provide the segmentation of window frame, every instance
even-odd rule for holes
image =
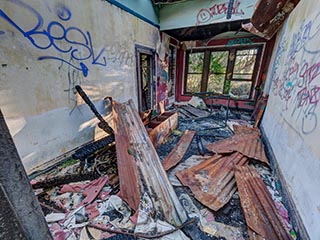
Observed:
[[[189,53],[199,53],[203,52],[204,54],[203,72],[202,72],[200,92],[207,92],[207,88],[209,79],[210,71],[210,56],[211,52],[229,51],[228,58],[226,73],[224,77],[223,90],[223,94],[226,94],[226,84],[229,79],[230,83],[233,82],[252,82],[248,98],[237,98],[235,99],[249,101],[254,99],[257,81],[258,76],[260,71],[260,67],[263,59],[263,54],[265,47],[265,43],[258,43],[242,46],[238,45],[232,46],[225,46],[209,47],[203,48],[203,47],[191,49],[187,49],[185,53],[185,66],[183,90],[183,95],[192,95],[197,93],[195,92],[187,92],[187,82],[189,70]],[[252,77],[250,80],[246,79],[233,78],[233,74],[235,63],[237,50],[247,50],[249,49],[257,49],[256,59],[253,70]],[[234,55],[233,61],[230,58],[233,53]]]

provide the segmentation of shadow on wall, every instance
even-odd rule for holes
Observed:
[[[95,66],[102,67],[107,67],[108,64],[116,63],[121,66],[131,66],[134,62],[133,54],[129,52],[126,48],[118,44],[114,46],[107,46],[98,48],[94,47],[94,40],[90,32],[72,25],[72,11],[66,5],[60,4],[56,4],[54,11],[56,20],[52,20],[46,24],[44,20],[43,15],[30,5],[20,0],[9,0],[8,2],[15,5],[11,7],[15,10],[15,16],[26,16],[33,20],[32,27],[23,25],[28,25],[29,21],[23,21],[23,18],[16,19],[8,15],[5,10],[0,9],[0,17],[24,36],[34,48],[42,50],[48,53],[56,52],[56,55],[45,55],[38,57],[38,60],[52,60],[67,64],[72,69],[81,73],[84,77],[88,76],[90,68]],[[0,35],[12,34],[12,30],[1,30]],[[49,12],[52,12],[49,7]]]

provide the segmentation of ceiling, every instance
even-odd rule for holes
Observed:
[[[155,5],[164,4],[168,4],[172,3],[183,2],[187,0],[152,0],[152,1]]]
[[[247,23],[251,20],[247,19],[249,20],[242,20],[219,23],[201,26],[197,26],[184,28],[176,29],[165,30],[164,32],[178,40],[182,41],[203,40],[210,39],[218,35],[223,33],[232,31],[235,32],[242,30],[242,23]]]

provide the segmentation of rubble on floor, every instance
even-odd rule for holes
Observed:
[[[77,151],[73,157],[54,169],[34,178],[31,182],[45,214],[53,238],[57,240],[68,239],[161,239],[165,240],[190,239],[225,239],[229,240],[256,239],[295,239],[288,215],[276,186],[260,137],[259,130],[252,127],[249,114],[233,110],[228,113],[228,123],[224,108],[211,111],[196,109],[210,114],[188,113],[188,117],[180,112],[181,107],[175,107],[168,112],[163,112],[158,118],[152,118],[150,111],[143,122],[131,101],[124,103],[113,102],[114,134],[85,146]],[[187,108],[195,108],[188,104]]]

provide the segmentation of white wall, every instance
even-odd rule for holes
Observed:
[[[258,0],[235,0],[234,2],[232,14],[230,19],[227,19],[227,13],[229,2],[229,0],[195,0],[193,1],[187,1],[179,3],[165,5],[161,7],[159,12],[160,18],[160,29],[164,30],[181,28],[212,24],[221,22],[241,20],[246,19],[250,19],[254,11],[254,7],[257,1]]]
[[[311,239],[320,239],[320,140],[320,49],[320,2],[316,0],[310,0],[300,2],[287,21],[278,35],[271,64],[268,73],[268,79],[270,91],[270,96],[265,114],[262,123],[287,184]]]
[[[136,103],[136,76],[134,48],[136,43],[142,45],[155,48],[158,37],[158,29],[106,2],[98,0],[7,0],[0,2],[0,107],[5,117],[26,169],[30,172],[31,168],[66,152],[82,144],[92,140],[96,119],[89,109],[80,98],[75,95],[74,86],[80,84],[95,103],[99,111],[103,112],[102,100],[106,95],[122,102],[132,97]]]

